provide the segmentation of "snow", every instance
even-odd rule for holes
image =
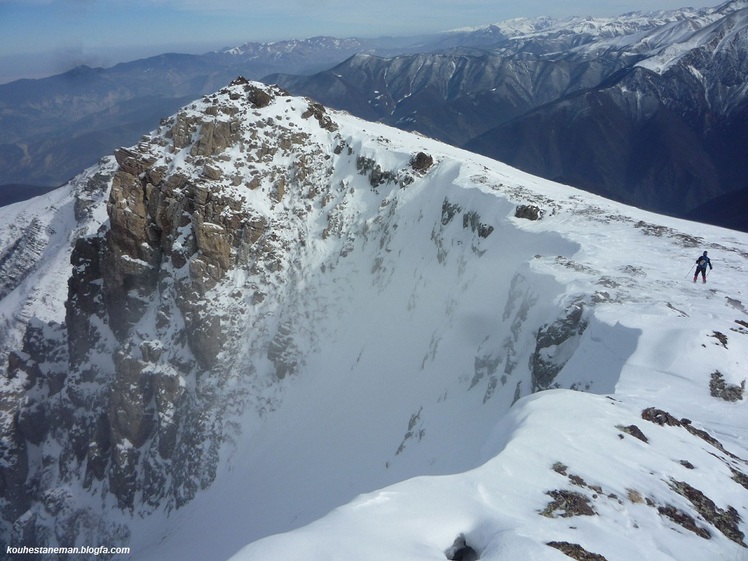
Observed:
[[[465,473],[436,477],[419,477],[360,497],[297,532],[274,536],[248,546],[231,559],[237,560],[252,559],[439,559],[457,535],[464,534],[467,542],[481,552],[481,559],[562,559],[557,554],[537,541],[573,541],[610,559],[652,558],[652,552],[660,549],[658,559],[716,559],[730,544],[718,536],[709,541],[664,529],[671,525],[652,515],[649,507],[628,501],[629,489],[650,497],[661,491],[662,482],[653,483],[650,471],[687,476],[687,468],[674,469],[674,459],[695,456],[692,443],[666,437],[662,446],[656,441],[649,446],[628,436],[620,440],[617,426],[631,422],[631,409],[610,398],[554,389],[525,399],[497,426],[491,438],[499,453],[480,467]],[[542,490],[569,486],[564,477],[550,469],[549,460],[564,464],[590,486],[601,486],[603,491],[592,503],[599,516],[548,519],[539,515],[549,502]],[[719,470],[718,462],[710,460],[707,451],[697,454],[701,466]],[[607,451],[608,459],[594,451]],[[734,498],[723,493],[722,502]]]
[[[661,74],[698,48],[706,48],[711,57],[717,56],[721,51],[728,50],[732,41],[744,41],[745,31],[748,20],[748,10],[739,3],[733,3],[732,9],[725,14],[718,9],[712,10],[697,19],[672,22],[647,35],[642,45],[630,44],[632,49],[644,47],[643,51],[648,57],[636,65]]]
[[[735,482],[710,446],[679,427],[660,427],[641,419],[642,409],[655,406],[710,432],[734,453],[745,459],[748,415],[744,402],[728,403],[709,396],[709,373],[719,369],[733,385],[744,379],[748,336],[730,331],[743,316],[727,299],[745,301],[746,235],[658,216],[526,175],[492,161],[379,125],[333,114],[354,153],[375,159],[384,169],[399,169],[415,151],[426,150],[437,162],[424,179],[405,189],[383,187],[375,193],[354,170],[338,163],[331,184],[342,181],[355,191],[343,213],[349,219],[362,218],[370,234],[357,238],[350,254],[321,273],[319,268],[341,249],[337,242],[314,240],[302,269],[303,299],[289,292],[280,317],[296,308],[295,331],[304,361],[302,372],[281,384],[282,402],[260,416],[246,412],[234,449],[214,485],[153,532],[154,545],[138,548],[137,559],[189,558],[194,559],[439,559],[460,533],[487,559],[562,559],[562,554],[544,543],[569,540],[612,560],[638,558],[711,560],[738,556],[743,549],[714,529],[709,541],[680,527],[646,504],[628,499],[640,495],[661,506],[680,499],[682,510],[689,504],[669,489],[670,480],[688,481],[722,507],[735,506],[745,521],[748,496]],[[555,382],[587,391],[551,390],[528,396],[526,356],[533,350],[535,330],[554,311],[583,298],[590,326],[578,337],[548,350],[563,367]],[[604,493],[588,492],[596,517],[550,518],[540,515],[551,499],[545,492],[575,486],[551,468],[558,463]],[[475,380],[477,354],[507,362],[507,352],[524,357],[506,383],[487,399],[487,378]],[[686,272],[703,248],[709,249],[716,267],[707,285],[691,283]],[[484,240],[463,227],[461,215],[471,210],[496,229]],[[537,223],[512,217],[517,202],[534,202],[550,212]],[[444,199],[462,207],[455,220],[439,229]],[[621,431],[620,426],[637,425],[651,439],[648,445]],[[730,333],[727,350],[709,338],[714,331]],[[678,461],[689,460],[697,469],[687,470]],[[512,406],[517,388],[524,397]]]
[[[667,507],[693,513],[695,507],[672,489],[679,481],[700,490],[721,509],[735,507],[746,533],[748,491],[732,479],[733,470],[748,471],[748,409],[744,400],[732,403],[709,395],[710,374],[718,370],[730,385],[744,381],[748,347],[745,278],[748,267],[748,235],[656,215],[519,172],[497,162],[411,134],[330,111],[340,130],[332,134],[301,118],[305,103],[280,101],[245,118],[283,117],[311,137],[300,150],[331,149],[342,140],[352,149],[331,159],[327,204],[309,202],[310,211],[296,218],[307,243],[301,248],[291,229],[275,232],[294,246],[294,263],[236,349],[253,380],[231,380],[239,391],[254,383],[254,395],[231,421],[236,428],[224,446],[217,480],[182,509],[145,518],[123,516],[132,533],[132,559],[154,560],[441,560],[460,534],[486,560],[559,560],[567,558],[547,542],[571,542],[613,561],[639,559],[707,561],[743,559],[746,550],[696,514],[696,523],[711,533],[707,540],[662,514]],[[434,165],[409,185],[384,184],[374,189],[356,167],[357,156],[369,157],[386,170],[409,170],[409,159],[420,150],[434,157]],[[298,371],[268,385],[260,375],[272,369],[263,340],[285,328],[290,341],[284,348],[298,359]],[[587,328],[558,342],[537,348],[540,330],[578,308]],[[259,189],[247,194],[245,203],[262,216],[291,216],[303,202],[288,199],[272,205]],[[558,489],[583,495],[596,514],[565,517],[549,506]],[[641,417],[650,406],[661,409],[716,438],[734,458],[682,426],[660,426]],[[531,395],[533,355],[560,368],[553,388]],[[689,268],[705,248],[715,264],[707,284],[691,283]],[[538,222],[514,217],[517,204],[537,204],[545,213]],[[248,270],[231,271],[232,285],[242,287],[252,277]],[[291,168],[297,160],[279,153],[271,164]],[[648,437],[646,443],[623,429],[635,425]],[[171,169],[187,166],[183,155],[176,154]],[[494,229],[483,237],[471,221]]]
[[[0,212],[0,264],[9,259],[15,275],[21,270],[27,271],[19,283],[7,294],[3,296],[0,308],[0,340],[7,349],[12,341],[19,345],[26,322],[32,316],[44,322],[63,322],[65,312],[64,303],[67,297],[67,280],[70,274],[70,255],[74,241],[78,237],[92,234],[106,220],[106,211],[101,192],[93,197],[99,204],[93,204],[91,220],[76,221],[74,213],[76,190],[81,188],[99,168],[91,168],[67,185],[31,200],[6,206]],[[19,240],[27,247],[32,246],[32,251],[17,261],[6,252]],[[113,158],[101,162],[101,172],[112,167]],[[0,357],[6,357],[0,349]],[[34,224],[38,227],[29,231]]]

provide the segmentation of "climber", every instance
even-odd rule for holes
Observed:
[[[696,260],[696,270],[694,275],[693,282],[696,282],[698,276],[700,272],[702,276],[703,283],[706,283],[706,277],[707,275],[706,270],[708,265],[710,270],[713,268],[710,260],[707,255],[707,251],[704,251],[702,255]]]

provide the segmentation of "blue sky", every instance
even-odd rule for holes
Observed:
[[[24,77],[38,77],[63,72],[77,65],[104,66],[169,51],[176,52],[200,53],[249,41],[266,41],[327,35],[340,37],[359,36],[402,35],[493,23],[514,17],[586,15],[611,16],[635,10],[671,9],[684,6],[684,0],[523,0],[295,0],[0,0],[0,83]],[[703,0],[695,6],[715,5],[719,3]]]

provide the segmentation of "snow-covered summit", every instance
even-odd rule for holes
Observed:
[[[3,382],[3,539],[11,545],[127,544],[138,561],[162,559],[428,559],[456,557],[460,537],[483,559],[553,559],[596,554],[598,559],[732,559],[744,552],[748,501],[747,411],[742,396],[748,345],[748,320],[743,286],[748,264],[747,235],[657,216],[534,177],[426,138],[354,118],[276,89],[238,79],[232,85],[183,108],[135,146],[125,149],[51,196],[73,202],[89,186],[107,186],[108,202],[93,189],[79,219],[46,224],[59,235],[39,239],[23,278],[0,302],[7,327],[19,336],[2,340],[10,357]],[[693,262],[706,249],[715,264],[706,284],[692,282]],[[11,227],[3,226],[3,262],[17,254]],[[31,286],[51,287],[39,308]]]

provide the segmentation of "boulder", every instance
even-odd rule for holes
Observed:
[[[430,168],[433,164],[433,157],[423,152],[418,152],[411,160],[410,165],[414,171],[424,172]]]
[[[542,216],[542,212],[540,208],[534,205],[524,205],[518,205],[515,211],[515,217],[524,219],[533,220],[539,220]]]

